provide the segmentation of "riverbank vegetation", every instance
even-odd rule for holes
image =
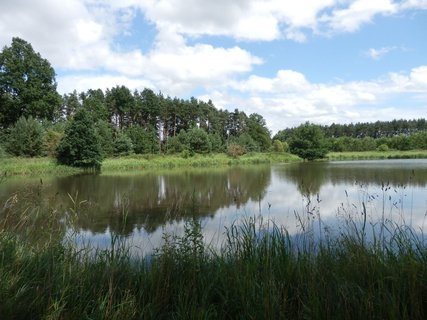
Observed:
[[[188,99],[173,98],[147,89],[132,91],[124,86],[117,86],[104,91],[96,88],[79,93],[75,91],[61,97],[56,90],[55,72],[48,61],[35,52],[29,42],[14,37],[10,47],[4,47],[0,54],[0,158],[7,156],[35,157],[46,156],[56,157],[59,163],[77,167],[100,167],[103,159],[132,155],[185,155],[226,153],[235,158],[247,153],[262,152],[290,152],[304,159],[311,160],[322,158],[329,152],[346,152],[427,150],[427,124],[425,119],[411,120],[398,120],[370,123],[319,125],[306,123],[294,128],[287,128],[280,131],[273,137],[263,116],[257,113],[247,114],[237,108],[232,111],[218,109],[211,100],[202,101],[192,97]]]
[[[138,171],[175,168],[220,167],[236,165],[267,164],[302,161],[298,156],[287,153],[251,153],[236,157],[232,157],[225,154],[191,155],[184,153],[177,155],[132,155],[108,158],[103,161],[102,172],[106,174],[110,173],[128,171]],[[75,174],[83,172],[84,168],[78,168],[58,164],[55,158],[49,157],[30,158],[18,157],[5,157],[0,159],[0,175],[12,176],[17,175],[33,176],[42,175],[54,175]]]
[[[64,225],[52,223],[55,212],[49,210],[32,215],[34,207],[27,210],[19,220],[15,213],[8,211],[0,229],[0,318],[5,319],[190,319],[305,319],[309,318],[346,319],[425,319],[427,314],[427,254],[425,239],[409,228],[391,224],[383,225],[387,237],[366,237],[365,229],[344,228],[338,237],[323,237],[321,241],[315,241],[313,230],[307,221],[303,222],[300,234],[290,235],[284,228],[269,221],[251,218],[235,223],[225,231],[226,237],[219,249],[211,247],[203,237],[200,223],[193,219],[186,220],[184,235],[164,234],[164,244],[151,256],[138,256],[132,247],[128,247],[120,236],[112,234],[110,249],[92,249],[88,244],[76,247],[71,237],[63,239]],[[30,226],[37,219],[45,219],[46,214],[51,222],[43,229],[32,232]]]

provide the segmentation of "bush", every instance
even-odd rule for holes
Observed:
[[[198,128],[192,128],[194,129],[190,129],[187,133],[189,149],[191,152],[200,153],[209,153],[211,150],[211,143],[208,135],[205,130]]]
[[[234,143],[230,143],[227,148],[227,153],[228,155],[233,157],[236,158],[246,153],[246,151],[244,147],[238,144]]]
[[[389,148],[387,144],[382,144],[378,146],[377,150],[383,152],[389,151]]]
[[[133,149],[136,154],[153,154],[159,152],[159,140],[156,133],[153,128],[147,129],[140,126],[133,126],[125,130],[126,135],[131,139],[133,145]]]
[[[88,112],[84,108],[80,108],[76,113],[66,129],[63,137],[57,149],[57,159],[59,163],[76,167],[91,168],[99,169],[102,161],[102,154],[98,136],[95,131],[93,121]]]
[[[56,156],[57,149],[62,138],[63,138],[64,134],[63,132],[58,132],[51,129],[49,129],[44,136],[43,145],[43,151],[44,155],[51,156]]]
[[[29,118],[20,117],[15,124],[11,129],[8,139],[7,147],[7,151],[12,154],[16,156],[28,156],[32,157],[41,155],[43,143],[43,129],[41,124],[36,120],[30,116]]]
[[[120,131],[119,131],[114,142],[114,155],[118,156],[122,156],[132,154],[134,151],[132,141],[127,135]]]
[[[283,143],[279,140],[275,139],[277,140],[274,140],[273,145],[273,151],[276,152],[282,153],[284,152],[284,148]]]
[[[295,129],[294,133],[290,141],[290,149],[291,153],[295,154],[304,159],[309,160],[313,160],[322,158],[328,153],[327,141],[322,130],[320,126],[313,124],[307,122]]]

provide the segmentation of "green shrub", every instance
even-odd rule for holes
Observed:
[[[43,143],[43,154],[49,156],[56,156],[57,149],[62,138],[63,138],[64,134],[63,132],[58,132],[51,129],[49,129],[44,136]]]
[[[389,151],[389,148],[387,144],[382,144],[378,146],[377,150],[383,152]]]
[[[198,128],[192,128],[187,132],[188,142],[189,147],[190,151],[197,153],[209,153],[211,150],[211,142],[208,135],[205,130]]]
[[[76,113],[66,129],[63,137],[57,149],[57,159],[60,164],[63,164],[78,167],[99,169],[102,161],[102,154],[98,136],[95,131],[94,127],[94,123],[88,112],[84,108],[80,108]]]
[[[131,138],[127,136],[127,135],[120,131],[119,131],[116,136],[114,143],[114,155],[119,156],[128,155],[133,153],[134,151],[132,142]]]
[[[12,128],[11,127],[10,133],[8,138],[7,149],[8,152],[16,156],[28,156],[32,157],[41,155],[42,151],[43,143],[43,129],[40,123],[36,120],[30,116],[29,118],[20,117]]]
[[[277,140],[274,140],[273,145],[273,151],[276,152],[280,152],[278,153],[284,152],[284,148],[283,143],[279,140],[275,139]]]

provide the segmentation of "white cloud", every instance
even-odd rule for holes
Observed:
[[[130,78],[125,76],[105,75],[90,75],[84,74],[82,75],[72,75],[60,77],[58,80],[58,91],[62,94],[69,93],[75,90],[78,92],[85,92],[89,89],[100,89],[105,90],[116,86],[120,86],[124,85],[132,91],[136,89],[138,90],[142,90],[147,87],[152,88],[156,87],[150,82],[145,80]]]
[[[303,74],[290,70],[280,70],[274,78],[250,76],[247,80],[230,83],[233,89],[249,94],[248,97],[232,95],[223,91],[215,91],[199,98],[204,99],[211,98],[218,107],[233,109],[237,107],[249,114],[255,112],[262,114],[265,118],[270,129],[275,132],[286,127],[298,125],[306,121],[324,124],[376,121],[380,119],[385,120],[391,120],[397,118],[418,118],[427,111],[427,96],[421,94],[427,92],[427,66],[421,66],[411,70],[408,74],[392,73],[382,78],[369,81],[355,81],[343,83],[327,84],[309,82]],[[408,94],[420,94],[418,103],[418,107],[405,108],[412,98],[405,98],[404,106],[401,102],[396,102],[396,98],[402,97]]]
[[[406,0],[401,3],[400,6],[403,9],[427,9],[427,0]]]
[[[399,48],[395,47],[397,46],[394,46],[390,47],[383,47],[378,49],[372,48],[369,49],[364,53],[368,56],[375,60],[377,60],[381,58],[383,56]]]
[[[383,15],[387,15],[396,13],[398,8],[396,4],[394,4],[392,0],[357,0],[352,2],[348,7],[341,9],[336,9],[329,15],[324,15],[321,19],[321,21],[326,23],[332,31],[339,32],[353,32],[359,29],[363,24],[371,22],[374,16],[379,14]]]

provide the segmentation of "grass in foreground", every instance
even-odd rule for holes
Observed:
[[[12,232],[0,228],[0,319],[243,319],[425,319],[427,315],[427,252],[425,244],[413,233],[404,228],[395,227],[386,243],[375,240],[369,245],[349,233],[318,243],[311,242],[311,236],[291,237],[283,227],[270,223],[262,224],[254,219],[246,219],[240,226],[232,225],[226,232],[226,240],[219,251],[204,244],[200,224],[194,220],[187,221],[183,237],[165,235],[165,243],[152,258],[134,258],[118,236],[113,238],[111,250],[76,249],[70,242],[62,242],[61,237],[52,238],[43,245],[37,245]]]

